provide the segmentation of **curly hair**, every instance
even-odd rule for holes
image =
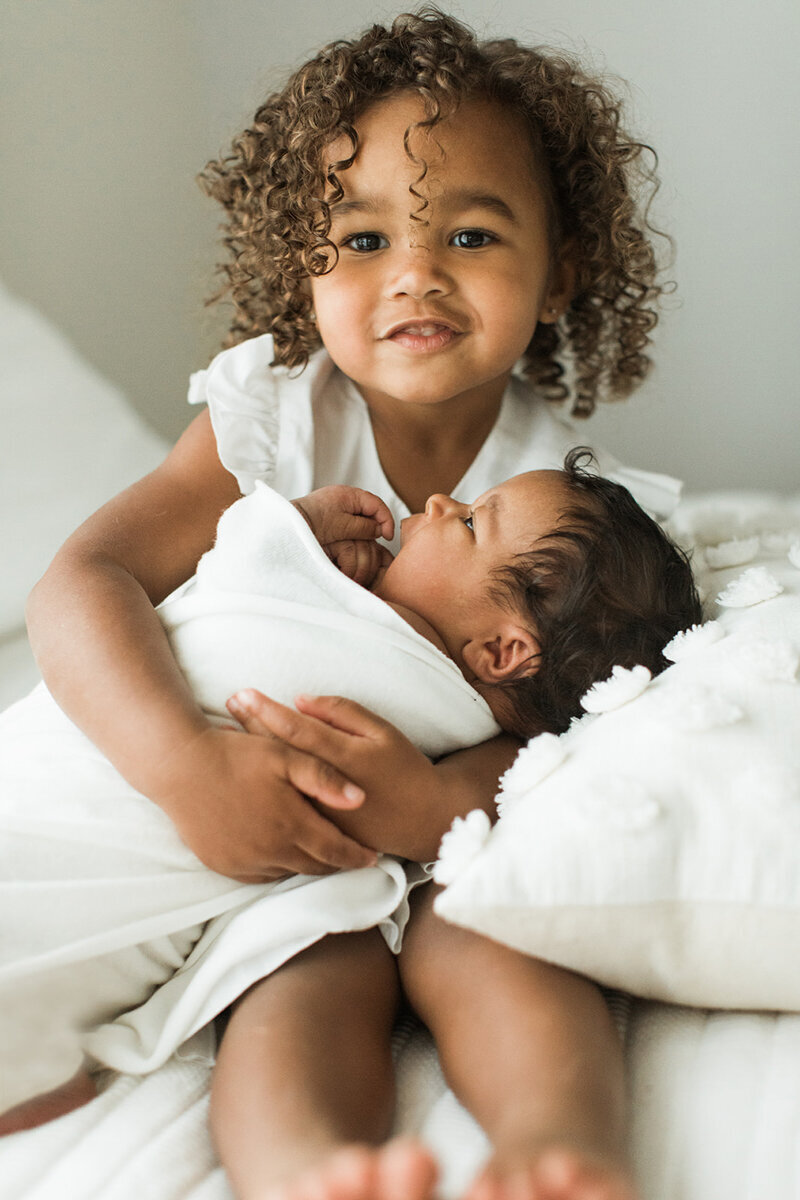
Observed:
[[[535,158],[543,168],[551,215],[552,252],[568,240],[577,265],[576,293],[568,309],[556,324],[538,324],[525,355],[526,371],[544,397],[556,401],[571,398],[573,416],[589,416],[599,399],[624,398],[643,380],[652,363],[646,351],[657,316],[655,303],[661,294],[645,199],[658,189],[655,152],[623,133],[619,100],[569,57],[508,39],[480,42],[464,24],[428,5],[415,14],[400,14],[388,29],[376,24],[356,40],[332,42],[293,74],[285,86],[259,106],[251,126],[234,139],[230,154],[208,164],[199,177],[202,188],[227,210],[224,241],[230,257],[220,268],[227,281],[212,299],[229,298],[235,309],[226,347],[269,331],[274,339],[275,364],[302,368],[321,344],[305,280],[333,269],[337,253],[330,238],[330,203],[343,195],[338,174],[352,164],[358,151],[357,119],[374,101],[400,91],[417,93],[427,116],[418,125],[432,128],[465,101],[484,98],[509,107],[526,121]],[[324,150],[344,134],[351,142],[350,156],[326,168]]]
[[[688,558],[641,508],[624,487],[587,469],[594,456],[585,446],[571,449],[564,462],[565,481],[576,502],[564,510],[558,528],[496,572],[491,592],[497,602],[533,621],[540,646],[536,673],[524,676],[525,666],[512,678],[491,688],[487,698],[504,728],[526,738],[545,731],[562,733],[582,711],[581,700],[591,685],[610,676],[613,668],[643,665],[655,676],[670,665],[662,650],[678,632],[702,621],[702,608]]]

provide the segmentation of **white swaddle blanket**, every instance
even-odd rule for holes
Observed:
[[[410,627],[390,606],[345,576],[328,560],[299,511],[268,486],[257,481],[255,491],[229,508],[220,519],[215,547],[201,559],[195,577],[158,609],[177,659],[203,709],[230,721],[224,701],[240,688],[259,686],[275,699],[291,705],[299,692],[345,695],[380,713],[429,756],[438,756],[491,737],[499,730],[485,702],[465,681],[455,663]]]
[[[21,1029],[18,1045],[32,1045],[56,1022],[92,1027],[148,1000],[142,1008],[100,1029],[86,1043],[99,1060],[128,1071],[149,1071],[255,980],[328,932],[381,926],[391,946],[399,941],[409,880],[401,863],[383,856],[376,867],[324,877],[298,877],[272,885],[243,885],[210,871],[182,844],[166,815],[130,786],[63,714],[42,685],[0,718],[0,996],[4,1016]],[[159,608],[176,655],[205,711],[227,718],[225,699],[244,686],[255,687],[290,705],[298,692],[344,694],[387,718],[432,757],[485,740],[499,731],[489,709],[450,660],[402,620],[390,607],[341,574],[325,556],[302,517],[288,502],[263,484],[232,506],[220,521],[215,547],[201,560],[196,577]]]

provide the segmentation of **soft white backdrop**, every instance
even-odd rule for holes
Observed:
[[[248,120],[259,98],[321,44],[338,36],[353,36],[373,20],[390,18],[398,7],[358,0],[282,3],[273,0],[139,0],[135,6],[119,0],[4,0],[1,32],[5,61],[0,82],[0,164],[4,192],[0,271],[8,285],[52,317],[160,430],[174,436],[187,420],[183,402],[186,374],[214,352],[221,325],[203,309],[215,259],[216,214],[194,185],[193,176]],[[601,70],[627,80],[632,129],[658,149],[664,183],[655,210],[656,222],[674,236],[678,250],[670,272],[679,284],[657,333],[657,373],[631,402],[604,412],[585,430],[633,463],[681,475],[694,490],[738,485],[797,491],[800,429],[797,415],[800,367],[794,312],[800,263],[797,113],[800,109],[800,6],[789,0],[667,0],[653,7],[634,0],[460,1],[449,7],[484,35],[508,34],[577,51]]]

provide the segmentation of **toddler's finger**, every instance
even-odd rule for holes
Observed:
[[[302,769],[308,772],[308,779],[302,783],[299,776],[289,779],[297,789],[332,807],[346,809],[358,808],[366,794],[352,779],[363,765],[362,748],[369,743],[378,748],[394,730],[390,724],[356,702],[333,696],[311,697],[299,695],[296,699],[297,709],[290,708],[252,689],[244,689],[228,702],[229,707],[247,732],[262,735],[267,732],[301,753]],[[317,778],[309,769],[309,763],[316,763]]]
[[[274,736],[300,751],[305,751],[335,765],[345,750],[347,735],[321,720],[315,719],[317,714],[305,715],[268,697],[254,689],[243,689],[227,702],[229,709],[247,732],[261,736]],[[340,801],[338,807],[349,806]]]
[[[358,869],[375,865],[378,855],[372,848],[365,847],[341,831],[330,821],[308,806],[308,818],[297,828],[296,835],[298,851],[317,863],[319,869],[305,873],[322,874],[334,870]]]
[[[364,790],[350,780],[336,767],[329,762],[312,754],[289,746],[286,750],[286,778],[296,790],[328,806],[347,811],[360,807],[365,798]]]
[[[373,581],[378,570],[381,559],[380,551],[385,548],[378,546],[377,542],[357,542],[355,546],[356,568],[352,577],[357,584],[368,588]]]
[[[352,579],[356,577],[358,566],[358,554],[357,547],[361,544],[350,540],[342,540],[329,543],[325,546],[325,552],[341,573]]]
[[[355,701],[339,696],[320,696],[298,695],[294,700],[299,712],[315,719],[315,726],[303,729],[304,747],[312,753],[318,753],[323,757],[328,757],[323,750],[317,750],[315,743],[321,744],[320,728],[327,726],[331,729],[358,738],[377,738],[391,727],[388,722]],[[292,736],[282,733],[270,721],[270,727],[280,736],[294,745],[301,744]],[[331,762],[336,749],[341,743],[333,739],[329,744]]]
[[[391,554],[386,547],[380,546],[376,541],[354,540],[331,542],[325,546],[325,552],[343,574],[352,579],[361,586],[370,587],[380,567],[385,566],[392,560]]]
[[[350,577],[358,584],[363,586],[370,574],[369,559],[369,546],[375,543],[369,543],[361,541],[352,543],[353,567]]]

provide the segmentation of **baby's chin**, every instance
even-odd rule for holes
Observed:
[[[384,598],[381,593],[383,583],[388,567],[379,567],[372,581],[369,585],[368,590],[377,596],[382,599]]]

